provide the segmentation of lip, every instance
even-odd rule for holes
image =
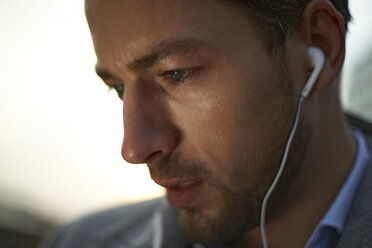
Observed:
[[[189,205],[193,203],[201,189],[203,184],[203,180],[189,179],[175,179],[173,180],[163,181],[159,181],[153,180],[158,184],[166,188],[167,192],[167,198],[170,204],[176,207],[184,207]]]
[[[176,187],[182,184],[191,182],[195,182],[198,180],[190,178],[188,179],[179,179],[163,180],[164,181],[153,179],[155,183],[167,189]]]

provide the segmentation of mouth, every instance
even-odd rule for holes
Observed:
[[[189,206],[194,203],[201,189],[203,184],[203,180],[189,179],[173,179],[175,180],[163,181],[162,182],[154,180],[155,182],[166,189],[167,193],[167,198],[170,204],[176,207],[184,207]]]

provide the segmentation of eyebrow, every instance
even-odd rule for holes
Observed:
[[[148,52],[135,59],[129,63],[128,68],[134,71],[139,71],[144,70],[162,61],[173,57],[180,56],[186,56],[192,53],[199,53],[202,47],[206,47],[205,42],[200,40],[190,39],[178,39],[176,40],[169,40],[162,42],[154,47]]]
[[[131,71],[135,72],[142,71],[151,67],[159,63],[164,60],[179,56],[187,56],[191,54],[200,53],[204,51],[205,54],[206,47],[208,47],[204,41],[195,39],[187,38],[189,39],[173,39],[164,41],[158,44],[152,48],[147,52],[132,60],[127,66]],[[96,66],[96,71],[97,75],[103,79],[108,79],[114,77],[110,73],[97,65]]]

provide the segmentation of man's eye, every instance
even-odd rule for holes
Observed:
[[[162,76],[166,79],[170,79],[177,82],[184,81],[190,73],[193,70],[189,69],[183,69],[179,70],[173,70],[164,72],[161,76]]]
[[[122,85],[114,85],[109,87],[111,88],[109,89],[114,89],[117,93],[119,97],[120,98],[122,99],[123,98],[124,90],[124,86]]]

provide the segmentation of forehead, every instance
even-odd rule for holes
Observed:
[[[143,53],[146,50],[157,44],[167,40],[186,39],[199,39],[206,43],[222,43],[226,46],[234,43],[243,36],[251,36],[251,39],[257,39],[257,34],[250,25],[252,25],[247,16],[235,4],[226,4],[225,1],[209,0],[94,0],[86,0],[86,10],[88,22],[90,27],[97,55],[99,61],[110,55],[110,61],[120,61],[124,64]]]
[[[227,1],[215,0],[137,0],[86,0],[86,12],[89,21],[95,19],[106,22],[116,20],[126,21],[128,23],[135,23],[137,27],[142,26],[148,27],[148,24],[159,24],[168,26],[174,24],[189,24],[193,21],[196,23],[202,19],[209,21],[206,23],[198,23],[201,25],[215,23],[221,21],[221,17],[231,17],[239,12],[241,14],[243,13],[236,4],[232,4]],[[137,22],[139,18],[142,22]],[[104,20],[100,19],[104,16]]]

